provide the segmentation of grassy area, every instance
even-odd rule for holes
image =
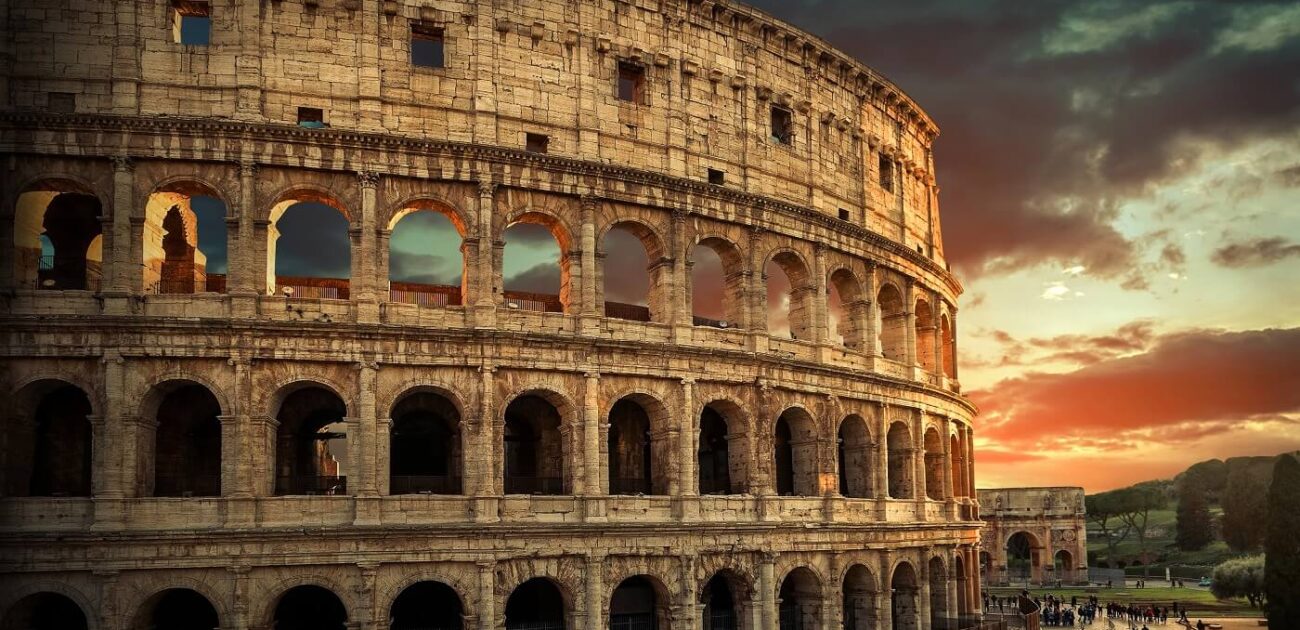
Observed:
[[[1172,505],[1170,509],[1151,512],[1148,529],[1148,548],[1151,554],[1151,575],[1163,576],[1164,566],[1177,566],[1205,567],[1205,570],[1184,572],[1181,577],[1209,575],[1214,565],[1243,554],[1232,551],[1219,539],[1199,551],[1181,551],[1174,546],[1176,531],[1176,512]],[[1090,537],[1088,542],[1089,566],[1100,567],[1100,561],[1108,561],[1109,568],[1119,568],[1116,560],[1121,561],[1129,568],[1130,575],[1135,574],[1131,565],[1140,558],[1141,549],[1135,533],[1130,533],[1127,538],[1116,546],[1115,558],[1108,558],[1109,550],[1105,540],[1096,535]],[[1217,520],[1222,510],[1215,506],[1211,510],[1211,517]]]
[[[1040,597],[1049,594],[1067,601],[1077,596],[1081,601],[1095,594],[1103,605],[1110,603],[1131,604],[1152,604],[1160,606],[1172,606],[1174,601],[1187,608],[1189,617],[1258,617],[1262,614],[1259,610],[1251,608],[1244,599],[1217,600],[1207,589],[1157,587],[1137,589],[1127,588],[1068,587],[1059,589],[1031,589],[1031,594]],[[986,588],[987,593],[1001,597],[1018,594],[1021,588]]]

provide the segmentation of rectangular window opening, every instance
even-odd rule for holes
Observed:
[[[893,164],[891,159],[882,154],[879,157],[878,165],[879,169],[880,187],[887,191],[893,192]]]
[[[412,22],[411,27],[411,61],[414,66],[433,68],[445,68],[444,45],[445,47],[444,29],[421,22]]]
[[[843,208],[839,208],[839,219],[843,221],[850,221],[850,210]]]
[[[644,104],[645,68],[639,65],[629,62],[618,62],[618,96],[619,100],[640,104]]]
[[[708,182],[713,185],[721,186],[725,184],[725,175],[724,171],[718,169],[708,168]]]
[[[206,46],[210,44],[211,30],[211,8],[209,3],[205,1],[187,0],[174,0],[172,4],[173,22],[173,37],[175,42],[183,45],[194,46]]]
[[[771,109],[770,121],[771,123],[771,137],[773,141],[782,144],[789,145],[793,144],[794,134],[792,114],[789,110],[774,105]]]
[[[64,114],[75,113],[75,94],[64,92],[49,92],[47,98],[47,110],[52,113],[62,113]]]
[[[328,126],[324,123],[323,116],[323,110],[319,108],[305,107],[299,107],[297,111],[297,125],[309,128],[322,128]]]
[[[526,133],[526,151],[534,153],[539,153],[544,154],[548,152],[549,136],[542,134]]]

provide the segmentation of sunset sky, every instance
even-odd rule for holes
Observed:
[[[1016,1],[949,0],[890,3],[855,0],[761,0],[753,4],[814,33],[887,75],[925,108],[943,130],[936,146],[945,249],[966,289],[959,316],[961,383],[982,411],[977,421],[977,485],[1083,485],[1091,492],[1173,474],[1199,460],[1300,449],[1300,3]],[[392,239],[394,279],[453,284],[460,273],[458,243],[444,218],[420,212],[405,219]],[[331,227],[304,203],[282,218],[279,273],[347,276],[346,224]],[[555,243],[544,229],[519,225],[507,233],[506,288],[543,290],[558,283]],[[638,301],[646,259],[633,238],[606,244],[612,300]]]

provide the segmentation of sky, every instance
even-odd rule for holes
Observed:
[[[981,408],[976,423],[977,486],[1082,485],[1090,492],[1173,475],[1199,460],[1300,449],[1300,3],[1189,1],[1166,2],[927,0],[891,3],[850,0],[757,0],[752,4],[815,34],[889,77],[923,107],[942,129],[935,148],[946,253],[964,287],[958,319],[959,370],[963,391]],[[426,212],[409,215],[393,231],[392,279],[454,285],[460,275],[459,240],[447,219]],[[281,218],[279,273],[347,277],[347,259],[329,255],[331,238],[346,252],[346,224],[330,227],[329,207],[302,203]],[[517,224],[506,233],[505,289],[557,293],[559,248],[544,227]],[[606,291],[612,301],[644,304],[646,254],[632,234],[614,231],[605,245]],[[701,250],[694,257],[696,314],[722,319],[720,264]],[[783,275],[773,267],[769,299],[777,334],[785,334]]]

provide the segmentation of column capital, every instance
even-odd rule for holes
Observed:
[[[489,180],[480,180],[478,183],[478,188],[480,197],[489,198],[494,196],[498,186],[498,184]]]
[[[241,178],[252,178],[256,176],[259,166],[255,161],[240,161],[238,167]]]
[[[364,189],[370,189],[372,190],[376,188],[381,178],[380,173],[374,171],[365,170],[356,172],[360,186]]]
[[[115,173],[129,173],[134,171],[135,168],[134,159],[127,155],[116,155],[109,157]]]

